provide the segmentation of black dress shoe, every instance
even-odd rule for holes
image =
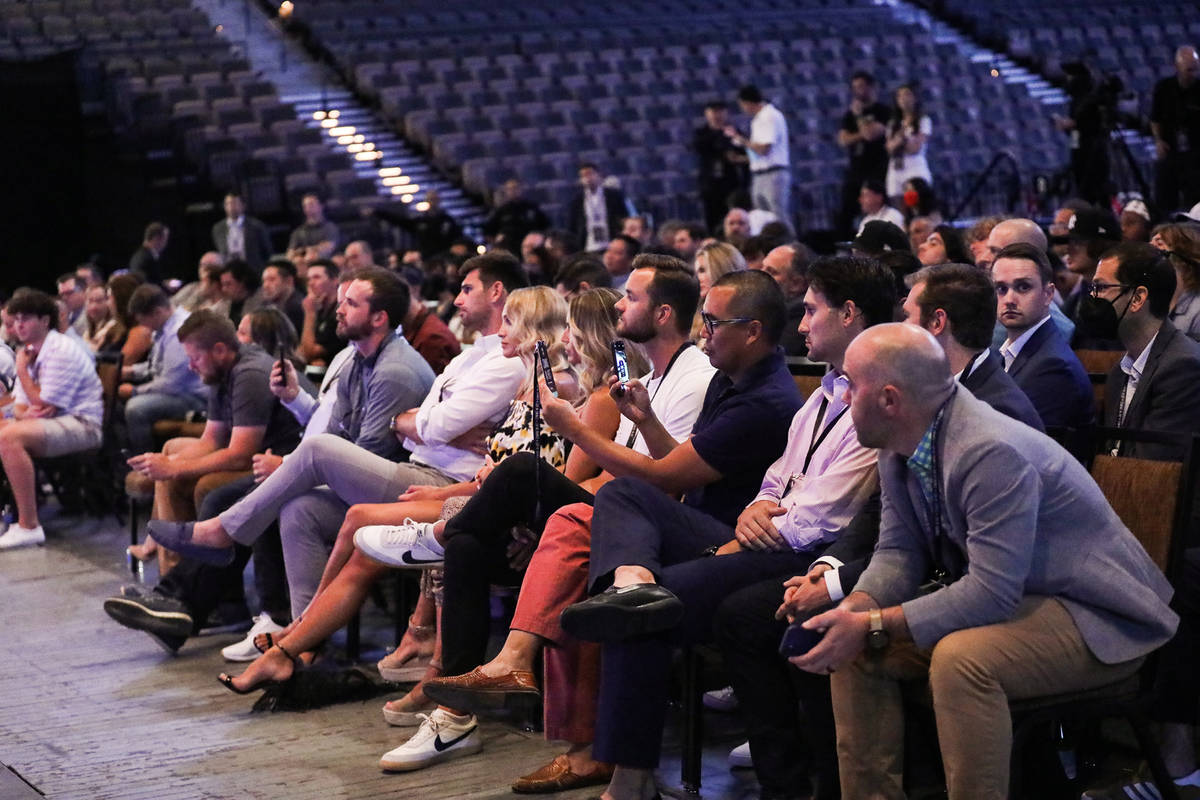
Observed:
[[[160,636],[185,638],[191,634],[194,622],[188,607],[177,599],[155,592],[149,592],[135,598],[124,594],[111,596],[104,601],[103,609],[113,620],[126,627]]]
[[[195,522],[173,522],[162,520],[151,520],[147,525],[148,534],[162,546],[178,553],[182,556],[207,564],[220,567],[227,566],[235,560],[235,550],[233,546],[223,547],[211,547],[197,544],[191,541]]]
[[[579,639],[598,642],[615,641],[662,632],[675,627],[683,617],[684,605],[671,591],[657,584],[636,584],[620,588],[610,587],[602,593],[564,609],[561,616],[561,623],[565,631]]]

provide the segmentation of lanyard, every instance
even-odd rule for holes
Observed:
[[[665,383],[668,375],[679,357],[684,351],[692,345],[692,341],[685,341],[674,353],[668,363],[659,382],[650,398],[651,404]],[[632,449],[637,439],[638,433],[638,427],[634,425],[626,443],[626,447]]]
[[[821,428],[829,403],[828,397],[823,397],[816,421],[815,421],[810,440],[810,445],[807,451],[801,474],[807,474],[812,459],[816,451],[848,409],[848,406],[844,406],[823,429]]]
[[[809,445],[800,476],[806,475],[808,471],[815,452],[820,446],[848,409],[848,405],[844,407],[839,412],[822,430],[822,425],[829,403],[828,397],[823,397],[812,431]],[[794,473],[789,478],[780,496],[780,501],[789,494],[795,485],[797,477]]]

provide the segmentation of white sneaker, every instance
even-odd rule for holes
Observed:
[[[232,662],[250,662],[258,658],[263,653],[254,646],[254,640],[257,635],[267,633],[273,634],[282,631],[284,627],[277,624],[265,612],[253,618],[254,623],[243,640],[222,649],[221,653],[225,660]]]
[[[410,771],[420,769],[439,762],[479,752],[482,748],[482,739],[478,729],[477,719],[474,715],[456,716],[438,707],[429,715],[420,714],[424,719],[419,729],[407,742],[385,754],[380,761],[380,768],[386,771]]]
[[[403,525],[395,526],[377,525],[360,528],[355,534],[354,543],[367,556],[386,565],[396,567],[421,568],[440,567],[444,560],[444,549],[433,533],[434,523],[416,522],[407,517]]]
[[[39,525],[33,529],[25,529],[18,524],[14,523],[0,537],[0,550],[18,548],[45,544],[45,535],[43,527]]]
[[[705,692],[703,696],[703,706],[712,710],[726,713],[735,711],[738,707],[738,700],[732,687],[728,686],[721,689]]]
[[[749,742],[748,741],[729,751],[728,762],[730,768],[753,768],[753,764]]]

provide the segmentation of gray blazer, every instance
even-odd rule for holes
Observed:
[[[916,645],[929,650],[948,632],[1008,621],[1025,595],[1054,596],[1065,605],[1091,652],[1103,663],[1119,663],[1142,656],[1166,642],[1175,632],[1179,619],[1167,606],[1173,589],[1131,533],[1117,517],[1084,467],[1050,438],[998,412],[960,387],[949,402],[939,437],[947,558],[962,576],[940,591],[918,597],[918,586],[932,573],[934,541],[916,477],[910,475],[905,456],[881,451],[879,464],[882,494],[881,532],[875,554],[856,587],[884,607],[901,604]]]

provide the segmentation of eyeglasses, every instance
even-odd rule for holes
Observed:
[[[1129,285],[1112,283],[1093,282],[1088,291],[1091,297],[1098,298],[1103,293],[1111,289],[1121,289],[1122,294],[1133,287]]]
[[[701,320],[705,330],[709,336],[712,336],[716,328],[724,325],[735,324],[740,324],[755,321],[755,318],[745,317],[739,317],[724,319],[719,319],[715,318],[706,312],[700,312]]]

